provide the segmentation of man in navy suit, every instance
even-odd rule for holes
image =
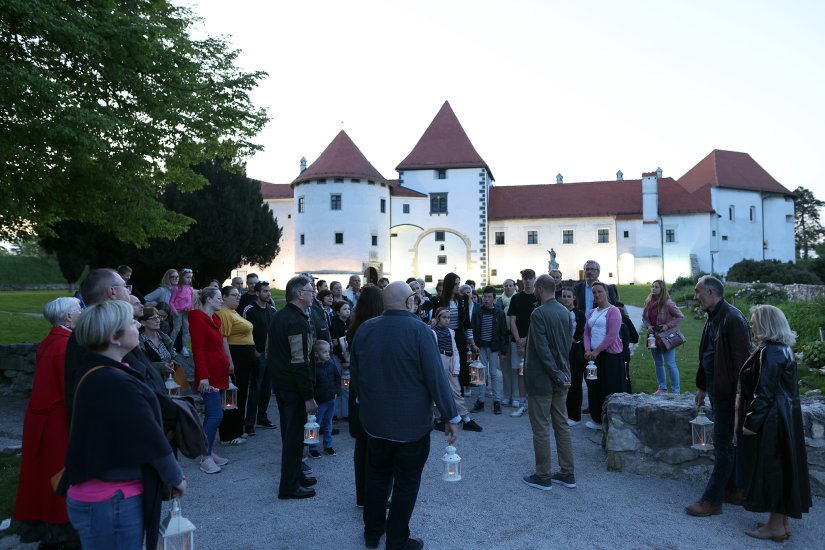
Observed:
[[[600,264],[594,260],[587,260],[584,265],[585,280],[577,284],[574,289],[576,297],[576,308],[582,311],[586,316],[594,306],[593,296],[591,288],[593,283],[597,282],[600,274]],[[618,294],[615,285],[607,285],[608,291],[608,299],[611,304],[616,305],[618,298]]]

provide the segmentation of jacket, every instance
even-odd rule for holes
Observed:
[[[570,374],[569,353],[572,341],[570,317],[569,311],[555,299],[546,302],[534,310],[531,316],[525,352],[525,384],[528,395],[549,395],[557,388],[570,384],[571,378]]]
[[[767,343],[759,347],[745,363],[741,370],[739,381],[741,396],[739,415],[740,424],[757,434],[746,437],[738,426],[738,440],[742,448],[744,478],[746,489],[744,508],[752,512],[774,512],[799,519],[812,505],[803,421],[798,391],[796,362],[790,347],[776,343]]]
[[[315,375],[314,396],[317,403],[323,403],[333,401],[337,395],[341,393],[341,377],[337,358],[332,357],[324,363],[314,363]]]
[[[497,307],[493,307],[493,315],[492,338],[490,347],[491,351],[500,353],[506,355],[510,347],[510,333],[507,319],[503,311]],[[485,310],[483,304],[475,309],[471,322],[471,326],[475,339],[476,345],[480,345],[481,329],[483,311]]]
[[[314,341],[314,331],[307,314],[291,302],[276,313],[270,326],[268,342],[267,364],[272,373],[273,388],[298,393],[303,401],[314,399],[315,370],[311,360],[311,351]]]
[[[714,310],[708,314],[708,319],[703,330],[699,353],[699,365],[696,376],[696,387],[706,392],[708,388],[705,369],[702,362],[707,338],[714,339],[714,376],[713,385],[714,393],[713,400],[733,400],[735,395],[738,373],[752,349],[748,325],[740,310],[732,306],[723,299],[718,302]]]
[[[211,386],[220,390],[228,389],[229,377],[229,359],[225,351],[220,319],[215,313],[210,317],[201,310],[194,310],[189,313],[190,335],[192,346],[192,354],[195,365],[195,385],[201,380],[208,380]]]
[[[587,281],[581,281],[574,286],[574,291],[576,299],[576,308],[583,312],[587,316],[589,312],[585,311],[586,305],[585,287],[587,286]],[[618,303],[618,293],[615,285],[607,284],[608,294],[608,300],[610,304],[615,305]],[[592,307],[595,308],[595,300]]]
[[[468,344],[468,337],[472,337],[472,331],[469,313],[469,298],[465,295],[459,295],[456,299],[457,307],[458,327],[455,331],[454,335],[459,355],[460,367],[459,382],[461,386],[468,386],[470,382],[469,371],[469,365],[466,359]],[[432,298],[433,308],[433,316],[437,307],[450,307],[449,303],[444,304],[440,296],[436,296]]]
[[[658,328],[659,325],[666,325],[668,331],[676,328],[684,318],[683,314],[673,301],[668,299],[665,308],[659,310],[657,301],[651,301],[645,306],[642,317],[642,322],[644,327],[649,330],[653,324],[653,332],[661,332]],[[656,309],[656,315],[655,322],[651,324],[651,317]]]

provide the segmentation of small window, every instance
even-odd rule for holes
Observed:
[[[538,244],[538,240],[537,231],[533,230],[527,232],[527,244]]]
[[[629,232],[630,231],[626,230],[624,231],[623,232],[623,237],[625,238],[629,238]]]
[[[675,243],[676,241],[676,233],[675,229],[666,229],[665,232],[665,242],[668,243]]]
[[[727,241],[728,240],[728,236],[727,235],[723,235],[722,238],[723,241]]]
[[[300,245],[305,245],[305,236],[304,234],[300,234]]]
[[[298,213],[304,213],[305,205],[305,198],[303,197],[299,197],[298,202]]]
[[[394,237],[398,237],[398,234],[396,233],[391,233],[391,235],[389,236]]]
[[[331,210],[342,210],[342,194],[332,194],[331,199],[330,206]]]
[[[424,277],[425,283],[431,283],[433,280],[432,275],[425,275]]]
[[[448,210],[447,193],[431,193],[430,196],[431,207],[430,214],[447,214]]]
[[[729,208],[729,220],[731,221],[735,221],[735,207],[734,205],[730,205]]]
[[[410,212],[410,205],[407,203],[406,203],[402,205],[402,213],[407,214],[411,213]]]
[[[756,207],[752,205],[749,209],[749,221],[753,223],[756,219]]]
[[[375,181],[371,180],[368,180],[368,185],[375,185]]]
[[[291,214],[288,214],[288,219],[291,219]]]
[[[441,251],[445,251],[445,244],[444,246],[443,244],[439,246],[439,250]]]
[[[360,183],[360,179],[356,178],[351,178],[351,183]]]
[[[497,276],[497,269],[491,269],[491,276]]]
[[[440,169],[435,171],[436,173],[436,179],[442,180],[447,179],[447,170],[445,169]]]
[[[382,213],[386,213],[386,199],[382,198],[380,200],[380,212]]]
[[[374,246],[378,246],[378,236],[376,235],[372,235],[371,238],[371,245]]]
[[[716,230],[712,230],[712,236],[715,237],[717,236],[717,234]]]
[[[317,182],[319,184],[326,184],[327,182],[326,178],[320,178],[322,179],[318,179]]]
[[[597,238],[597,242],[601,244],[605,243],[609,243],[609,230],[607,229],[598,229]]]
[[[789,214],[787,215],[786,216],[786,223],[794,223],[794,216]]]
[[[344,182],[344,178],[334,178],[334,182],[337,183],[342,183]]]
[[[443,231],[435,231],[434,233],[435,237],[435,241],[440,242],[446,241],[445,240],[445,232]]]
[[[336,232],[335,235],[335,244],[343,244],[344,240],[344,234],[341,232]]]
[[[504,245],[505,243],[505,234],[502,230],[502,232],[495,232],[495,244],[498,245]]]
[[[562,244],[574,244],[574,231],[572,230],[563,230],[562,233]]]
[[[447,259],[446,255],[441,255],[437,256],[437,261],[438,265],[446,265],[447,263]]]

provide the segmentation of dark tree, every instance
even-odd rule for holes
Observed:
[[[825,201],[816,199],[812,191],[800,186],[794,191],[795,201],[795,229],[797,256],[803,259],[808,259],[810,250],[822,242],[825,231],[820,222],[820,208],[825,206]]]

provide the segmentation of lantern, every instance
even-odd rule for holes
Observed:
[[[165,382],[166,391],[169,396],[180,396],[180,385],[176,383],[172,374],[170,373],[168,378]]]
[[[598,378],[597,373],[597,367],[593,360],[589,360],[586,369],[586,380],[595,380]]]
[[[222,406],[224,410],[237,410],[237,388],[230,379],[228,389],[221,392]]]
[[[157,550],[194,550],[194,532],[196,528],[191,521],[181,515],[179,500],[175,497],[172,501],[172,507],[168,516],[161,522]]]
[[[304,427],[304,444],[317,444],[319,440],[319,430],[320,426],[316,421],[316,415],[308,415],[308,420]]]
[[[476,360],[469,364],[470,385],[477,386],[481,386],[485,385],[486,381],[486,366],[481,362]]]
[[[342,388],[346,390],[349,389],[350,383],[350,374],[349,370],[344,370],[343,374],[342,375]]]
[[[461,465],[460,467],[461,457],[456,452],[456,448],[453,446],[446,446],[446,452],[441,459],[444,465],[444,470],[442,476],[442,480],[450,482],[461,481]]]
[[[525,369],[524,363],[524,359],[523,356],[520,360],[520,361],[518,369],[518,375],[520,376],[524,376],[524,367]]]
[[[713,438],[714,422],[709,419],[705,414],[704,407],[700,407],[696,418],[690,421],[692,429],[692,448],[701,451],[710,451],[714,449]]]
[[[656,340],[655,336],[653,332],[649,332],[647,340],[647,347],[650,349],[656,349]]]

